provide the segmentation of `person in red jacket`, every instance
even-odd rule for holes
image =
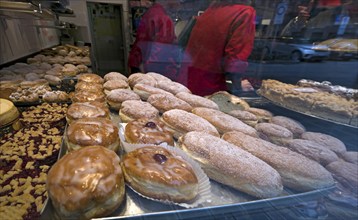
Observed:
[[[253,7],[242,4],[249,1],[233,1],[220,1],[209,6],[202,15],[198,17],[192,30],[186,47],[177,81],[185,85],[195,94],[203,96],[208,95],[221,90],[228,90],[226,83],[227,76],[231,79],[235,87],[240,88],[241,84],[241,78],[248,66],[247,59],[251,52],[253,47],[255,32],[255,17],[256,13]],[[232,2],[241,2],[239,4]]]
[[[174,30],[174,23],[167,11],[177,7],[178,1],[176,0],[157,0],[144,14],[139,24],[137,31],[136,39],[129,54],[128,65],[130,67],[131,73],[140,72],[148,72],[152,71],[164,74],[168,72],[175,71],[173,65],[177,65],[173,60],[174,54],[172,48],[176,42],[176,38]]]

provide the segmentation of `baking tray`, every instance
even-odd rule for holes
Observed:
[[[322,120],[339,125],[342,125],[348,127],[354,128],[358,128],[358,127],[350,124],[345,124],[347,123],[340,122],[330,119],[321,117],[317,115],[310,114],[306,112],[299,111],[296,109],[290,107],[281,103],[277,102],[274,101],[266,97],[260,93],[260,90],[257,90],[257,94],[261,96],[263,99],[268,101],[272,103],[273,104],[291,111],[307,116],[318,119]]]
[[[197,208],[185,208],[175,205],[169,205],[146,199],[140,196],[128,187],[126,187],[126,195],[122,205],[109,216],[98,219],[110,220],[117,219],[190,219],[200,217],[207,219],[214,216],[223,215],[230,213],[235,213],[235,215],[245,215],[249,213],[253,213],[258,211],[273,210],[281,208],[288,207],[309,201],[321,199],[332,191],[337,187],[333,186],[307,192],[296,192],[289,189],[285,188],[283,194],[279,197],[264,199],[259,199],[251,196],[212,180],[210,180],[211,186],[211,199],[207,201]],[[41,213],[41,220],[55,219],[55,211],[49,198],[45,204],[44,208]],[[60,157],[65,155],[67,151],[67,147],[63,140],[59,156]],[[113,122],[118,124],[118,119],[111,111],[111,118]]]

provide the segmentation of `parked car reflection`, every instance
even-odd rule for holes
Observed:
[[[278,38],[259,38],[255,39],[255,42],[252,57],[258,57],[258,56],[262,59],[288,59],[294,62],[307,61],[320,61],[328,58],[330,52],[328,46],[324,45],[320,45],[315,43],[308,39],[303,38],[283,37]]]
[[[336,59],[347,60],[357,57],[358,57],[358,39],[352,39],[336,38],[332,38],[334,39],[329,39],[321,42],[316,45],[325,46],[327,46],[329,51],[330,51],[330,56],[328,56],[332,59]]]

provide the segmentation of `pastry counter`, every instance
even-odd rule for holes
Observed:
[[[10,140],[18,140],[28,148],[41,147],[35,152],[38,158],[39,151],[47,151],[51,144],[55,150],[49,165],[38,167],[25,164],[23,173],[14,175],[14,180],[7,191],[2,191],[2,196],[7,195],[7,200],[1,204],[7,207],[15,205],[17,186],[22,186],[22,175],[28,175],[42,168],[41,189],[41,199],[33,198],[31,205],[32,209],[27,208],[21,217],[48,219],[58,215],[66,216],[80,216],[85,214],[88,207],[97,210],[101,203],[111,206],[110,210],[90,217],[96,218],[113,219],[129,218],[134,219],[186,219],[199,218],[203,219],[229,217],[270,219],[315,218],[335,218],[342,215],[342,209],[346,218],[353,218],[358,215],[355,211],[357,206],[356,181],[350,177],[356,177],[356,159],[346,152],[357,152],[357,146],[353,143],[355,137],[348,138],[356,129],[335,123],[336,128],[320,125],[331,122],[293,112],[275,105],[263,98],[240,98],[222,91],[205,98],[192,95],[188,89],[157,74],[134,74],[127,78],[119,73],[111,72],[103,78],[92,74],[79,74],[71,105],[44,104],[27,109],[21,109],[20,120],[25,124],[24,128],[1,139],[1,157],[8,155]],[[199,193],[194,198],[179,202],[160,198],[139,189],[131,183],[127,172],[123,161],[129,152],[127,146],[144,147],[151,143],[133,141],[126,132],[126,128],[136,123],[142,124],[144,135],[153,130],[172,135],[174,148],[161,139],[154,148],[168,148],[169,152],[191,166],[196,177],[201,171],[205,176],[198,178],[199,192],[204,191],[204,195]],[[111,155],[111,159],[97,164],[95,157],[88,157],[93,167],[85,171],[100,175],[105,163],[110,171],[108,175],[124,173],[121,178],[127,184],[117,183],[125,193],[118,192],[120,199],[108,201],[114,194],[108,194],[98,205],[92,206],[99,199],[86,194],[91,200],[82,200],[85,207],[75,211],[76,203],[70,210],[58,195],[90,189],[83,185],[83,190],[71,185],[82,168],[89,165],[80,155],[93,148],[106,148],[96,154],[99,159]],[[39,129],[49,135],[56,135],[57,144],[47,141],[43,145],[39,142],[47,139],[31,136],[37,134]],[[61,164],[71,164],[74,160],[78,166],[65,166],[63,175],[49,174],[50,166],[54,166],[53,170],[61,170]],[[170,157],[164,153],[156,153],[155,163],[163,164]],[[74,187],[74,191],[59,192],[63,180],[67,183],[66,187]],[[44,109],[64,105],[60,114]],[[209,180],[210,189],[199,187],[205,177]],[[48,122],[50,127],[42,123],[38,129],[36,122],[47,122],[47,119],[55,119],[59,122]],[[354,173],[341,172],[337,167],[342,164]],[[301,140],[305,145],[302,152],[294,140]],[[255,189],[246,186],[240,181],[248,181]],[[322,144],[324,140],[340,144],[333,146],[328,143]],[[111,165],[107,161],[122,161],[121,167],[117,162]],[[6,169],[13,167],[11,162],[6,162]],[[95,189],[104,189],[99,181]],[[2,180],[2,184],[8,185],[10,180]],[[302,180],[301,171],[309,180]],[[75,200],[82,195],[67,197]],[[24,133],[28,140],[19,138]],[[316,150],[310,150],[305,146],[310,146]],[[21,119],[27,116],[32,116],[26,120]],[[231,170],[227,168],[232,166],[237,168]],[[30,189],[30,193],[40,193]],[[68,123],[65,131],[65,119]],[[245,167],[242,171],[238,165]],[[114,80],[118,83],[107,83]]]

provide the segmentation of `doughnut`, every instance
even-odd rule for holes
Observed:
[[[105,81],[114,80],[120,79],[126,81],[127,83],[128,79],[125,75],[124,75],[118,72],[111,72],[107,73],[105,76],[104,74],[104,79]]]
[[[119,115],[122,122],[129,122],[129,121],[141,118],[151,118],[158,117],[159,115],[159,111],[149,103],[138,100],[128,100],[123,102],[119,111]]]
[[[206,98],[196,95],[185,92],[180,92],[175,95],[175,96],[180,99],[186,102],[195,108],[196,107],[203,107],[210,108],[214,109],[219,110],[219,109],[218,105],[214,102]]]
[[[255,127],[258,122],[257,116],[247,111],[243,110],[231,110],[233,111],[229,111],[228,114],[240,120],[246,124],[251,126],[254,127]]]
[[[340,155],[342,159],[343,159],[347,162],[353,163],[358,165],[358,152],[356,151],[348,151],[346,152],[345,152],[341,155]]]
[[[78,82],[75,86],[75,91],[77,92],[84,91],[91,92],[89,91],[98,92],[102,92],[103,90],[103,85],[101,84],[94,83],[82,82]]]
[[[77,150],[86,146],[99,145],[107,148],[116,152],[119,147],[119,141],[118,128],[113,124],[111,120],[104,118],[82,118],[72,122],[67,128],[66,135],[66,140],[67,146],[69,151]]]
[[[124,176],[120,164],[120,158],[112,151],[100,146],[90,146],[76,151],[70,152],[63,157],[52,166],[47,176],[46,186],[48,194],[50,198],[56,213],[60,219],[90,219],[98,217],[104,217],[110,214],[120,206],[124,199],[125,191]]]
[[[128,82],[131,88],[133,88],[136,84],[140,83],[148,85],[155,87],[156,87],[157,81],[152,77],[143,73],[134,73],[128,77]]]
[[[171,93],[175,95],[180,92],[182,92],[191,93],[191,92],[188,88],[181,84],[173,81],[170,82],[166,81],[158,81],[157,83],[157,87]]]
[[[166,94],[171,95],[173,94],[166,91],[159,88],[158,88],[148,85],[140,83],[138,83],[133,87],[133,91],[138,94],[143,101],[146,101],[150,95],[155,94]]]
[[[104,91],[107,95],[111,90],[118,89],[130,89],[128,83],[126,81],[119,79],[115,79],[117,80],[110,80],[106,81],[103,85]]]
[[[283,116],[275,116],[271,118],[271,123],[279,125],[286,128],[292,132],[294,138],[299,138],[303,132],[304,133],[306,131],[305,127],[299,122],[293,119]]]
[[[285,145],[287,141],[291,140],[293,137],[293,135],[291,131],[279,125],[274,124],[270,123],[266,123],[262,122],[264,123],[258,123],[255,127],[255,128],[258,132],[260,137],[261,138],[268,141],[278,145]]]
[[[171,82],[172,80],[165,76],[155,72],[147,72],[146,75],[148,75],[152,77],[157,81],[164,81]]]
[[[273,117],[273,114],[269,111],[263,109],[251,107],[246,109],[245,110],[251,113],[256,115],[258,119],[258,122],[270,122],[272,117]]]
[[[75,92],[75,93],[72,98],[72,102],[91,102],[95,101],[104,103],[106,101],[104,93],[101,91],[96,92],[92,91],[78,91],[80,92]]]
[[[166,111],[173,109],[179,109],[190,112],[192,110],[192,106],[186,102],[176,97],[171,94],[153,94],[148,97],[147,102],[149,103],[159,110],[160,113],[164,113]]]
[[[125,137],[127,142],[135,144],[160,144],[164,142],[168,143],[169,145],[174,146],[174,140],[172,135],[166,128],[163,122],[160,121],[156,118],[149,119],[145,118],[140,118],[142,119],[133,120],[128,123],[125,128]]]
[[[126,101],[127,100],[140,100],[140,98],[136,93],[131,90],[127,89],[117,89],[110,91],[107,95],[107,102],[109,105],[111,109],[118,110],[120,109],[122,102]]]
[[[78,103],[74,103],[69,106],[66,115],[66,120],[69,125],[72,121],[77,120],[81,118],[99,118],[97,117],[110,119],[108,107],[104,104],[99,102],[86,102],[82,103],[80,102],[76,102]]]
[[[325,134],[317,132],[306,132],[301,135],[301,137],[302,139],[309,140],[313,141],[325,146],[329,149],[340,155],[345,153],[347,151],[346,148],[345,144],[340,140],[330,135]]]
[[[136,191],[141,194],[148,197],[161,200],[167,200],[179,203],[180,202],[188,202],[194,200],[198,193],[198,180],[190,164],[185,161],[180,157],[174,155],[164,148],[157,146],[149,146],[140,148],[139,148],[124,155],[121,165],[123,170],[126,182]]]
[[[104,83],[104,79],[100,76],[96,74],[92,73],[84,73],[86,74],[81,74],[77,76],[78,82],[82,82],[93,83],[102,84]]]

